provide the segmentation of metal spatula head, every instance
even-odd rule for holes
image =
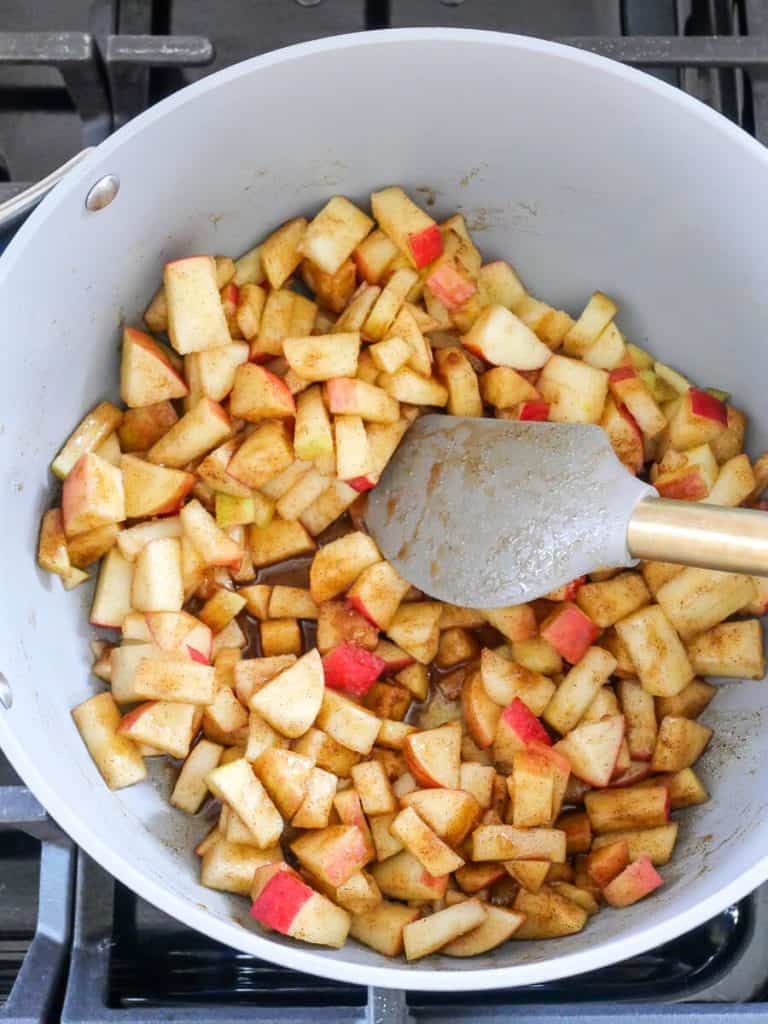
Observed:
[[[633,564],[627,545],[627,523],[638,501],[655,491],[628,473],[615,456],[604,430],[593,425],[543,423],[428,415],[415,420],[371,495],[365,522],[383,554],[409,582],[433,597],[467,607],[494,608],[535,599],[591,570]]]

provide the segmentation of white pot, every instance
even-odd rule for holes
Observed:
[[[70,719],[69,709],[99,687],[89,672],[86,591],[70,593],[36,568],[34,557],[39,517],[51,500],[50,460],[70,429],[96,400],[116,394],[119,323],[137,322],[168,258],[199,252],[238,254],[290,215],[310,214],[336,191],[364,202],[371,189],[398,182],[442,215],[463,211],[486,258],[509,258],[533,293],[576,314],[596,287],[616,298],[625,334],[704,384],[731,390],[751,417],[749,444],[754,454],[768,441],[765,394],[768,275],[768,155],[754,140],[698,102],[639,72],[575,50],[511,35],[427,29],[349,36],[295,46],[233,67],[186,89],[132,121],[83,162],[25,224],[0,262],[0,325],[4,354],[0,404],[3,503],[0,666],[14,694],[12,710],[0,712],[0,742],[10,761],[49,811],[86,851],[131,888],[176,918],[240,950],[308,972],[356,983],[439,990],[519,986],[590,970],[647,950],[701,923],[768,877],[768,764],[765,759],[768,688],[754,681],[725,684],[706,720],[717,732],[702,769],[713,799],[681,815],[681,837],[659,894],[626,911],[605,910],[579,935],[554,941],[507,944],[497,952],[464,962],[432,957],[413,966],[387,960],[354,943],[334,952],[263,934],[248,922],[247,902],[200,887],[192,844],[205,826],[170,809],[165,800],[169,777],[115,794],[105,789]],[[83,206],[88,188],[107,172],[120,176],[120,192],[113,204],[93,214]]]

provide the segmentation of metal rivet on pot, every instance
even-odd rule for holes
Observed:
[[[110,174],[101,178],[90,188],[85,201],[85,205],[88,210],[94,212],[98,211],[108,206],[114,199],[119,191],[120,183],[119,179],[116,175]]]
[[[6,710],[10,710],[13,700],[10,685],[4,675],[0,672],[0,706]]]
[[[312,7],[319,6],[322,2],[322,0],[296,0],[296,2],[299,6],[306,7]]]

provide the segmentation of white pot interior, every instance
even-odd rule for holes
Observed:
[[[59,822],[107,868],[169,912],[235,947],[309,971],[363,983],[449,989],[511,986],[566,975],[628,956],[690,928],[768,876],[768,765],[765,757],[768,690],[756,681],[724,684],[705,720],[717,733],[702,766],[712,801],[681,816],[681,838],[660,894],[626,911],[601,913],[580,936],[541,943],[509,943],[493,954],[467,961],[432,958],[412,966],[389,962],[352,942],[340,952],[313,949],[261,933],[249,920],[247,901],[200,888],[192,845],[206,824],[172,811],[165,800],[170,774],[162,768],[155,782],[112,794],[102,783],[70,719],[69,710],[100,685],[89,673],[86,587],[66,595],[58,582],[36,569],[34,556],[39,516],[51,500],[49,461],[87,407],[116,393],[119,324],[137,322],[168,258],[199,252],[239,254],[288,216],[315,211],[334,192],[364,201],[371,189],[399,182],[441,215],[463,211],[486,258],[509,258],[533,293],[576,314],[596,287],[616,298],[625,334],[702,383],[730,390],[750,417],[749,448],[754,455],[768,444],[768,415],[764,399],[768,213],[768,160],[758,145],[701,105],[633,71],[568,50],[510,36],[440,30],[348,37],[282,51],[219,74],[152,110],[113,137],[29,220],[0,264],[0,311],[6,363],[0,382],[3,518],[1,668],[13,691],[13,708],[0,714],[0,742],[14,764]],[[89,186],[107,171],[120,177],[116,202],[99,213],[87,213],[83,201]]]

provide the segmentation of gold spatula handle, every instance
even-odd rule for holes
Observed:
[[[649,497],[640,501],[633,512],[628,526],[627,543],[632,556],[641,559],[664,561],[731,572],[768,576],[768,513],[749,509],[725,507],[692,501],[681,501]]]

